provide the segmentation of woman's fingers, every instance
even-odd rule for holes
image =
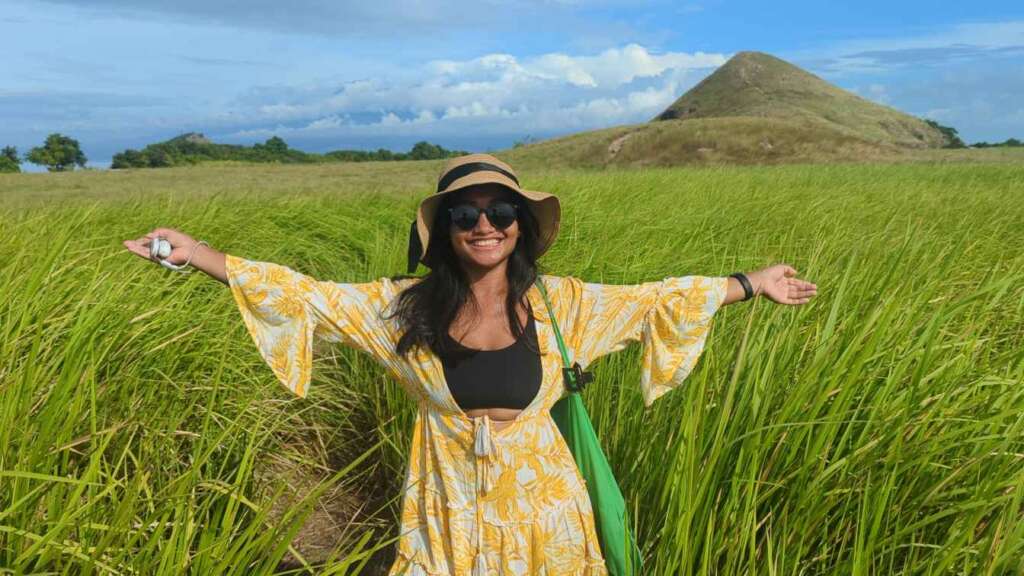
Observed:
[[[164,237],[171,244],[172,250],[190,246],[195,241],[188,235],[173,228],[158,228],[153,231],[158,235]]]
[[[810,301],[817,293],[817,284],[794,277],[798,272],[794,267],[784,263],[780,263],[758,271],[765,279],[761,293],[773,302],[791,305],[804,304]]]
[[[181,263],[176,260],[184,261],[184,257],[180,253],[190,242],[190,237],[174,229],[169,228],[159,227],[134,240],[125,240],[122,244],[131,252],[150,261],[155,261],[151,254],[151,245],[158,237],[166,240],[171,246],[172,253],[166,258],[173,263]]]
[[[806,304],[811,298],[816,295],[816,286],[812,283],[794,278],[783,277],[779,279],[777,286],[778,290],[772,290],[768,295],[774,301],[781,304],[792,305]]]
[[[150,254],[148,245],[144,245],[138,240],[127,240],[122,243],[129,251],[141,257],[148,259]]]

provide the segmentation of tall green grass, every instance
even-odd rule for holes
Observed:
[[[522,172],[525,187],[556,192],[564,202],[560,239],[542,261],[543,272],[611,283],[630,283],[688,274],[721,275],[784,261],[820,287],[809,305],[786,308],[761,300],[728,306],[717,314],[704,356],[685,384],[644,411],[637,385],[640,375],[636,345],[595,363],[596,380],[583,395],[631,507],[646,566],[654,574],[1013,574],[1024,570],[1024,228],[1024,169],[1007,165],[901,165]],[[199,273],[184,277],[140,260],[119,245],[157,226],[177,227],[228,253],[285,264],[320,278],[355,282],[403,272],[408,226],[417,202],[430,191],[439,163],[353,167],[208,167],[137,173],[0,176],[0,563],[12,573],[159,574],[378,573],[387,566],[397,532],[397,504],[414,405],[370,358],[344,348],[320,346],[309,398],[292,398],[261,361],[224,286]],[[329,551],[308,562],[302,548],[311,523],[335,536]]]

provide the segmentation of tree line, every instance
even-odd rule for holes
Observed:
[[[1000,143],[988,143],[983,141],[973,144],[972,147],[979,148],[1004,147],[1024,147],[1024,142],[1016,138],[1010,138]]]
[[[318,163],[336,161],[354,162],[369,161],[430,160],[462,155],[469,152],[458,150],[449,150],[426,141],[420,141],[413,145],[409,152],[395,152],[382,148],[375,151],[349,150],[338,150],[322,154],[305,152],[290,148],[282,138],[274,136],[261,143],[250,146],[212,143],[200,134],[188,133],[160,143],[151,144],[140,150],[129,149],[117,154],[113,158],[111,168],[152,168],[191,165],[212,161],[227,161],[285,163]]]
[[[42,146],[34,147],[24,156],[24,160],[33,164],[46,166],[50,172],[72,170],[77,166],[84,168],[87,162],[87,158],[82,151],[77,140],[54,132],[48,136]],[[5,146],[0,152],[0,173],[20,172],[20,166],[22,159],[19,155],[15,146]]]
[[[408,152],[395,152],[380,147],[375,151],[351,150],[337,150],[321,154],[305,152],[290,148],[284,140],[276,136],[250,146],[212,143],[201,134],[187,133],[164,142],[148,145],[141,150],[128,149],[115,155],[110,168],[152,168],[190,165],[212,161],[233,161],[267,163],[307,163],[421,160],[442,159],[469,153],[462,150],[449,150],[426,141],[416,142]],[[20,166],[23,160],[33,164],[44,166],[52,173],[86,167],[87,159],[76,139],[57,133],[51,133],[41,146],[34,147],[22,157],[15,146],[6,146],[0,149],[0,174],[21,172]],[[1016,138],[1010,138],[1000,143],[979,142],[969,145],[963,142],[954,128],[926,119],[925,121],[943,133],[946,139],[945,148],[963,148],[1024,147],[1024,142]],[[534,141],[528,137],[526,142],[516,142],[515,147]]]
[[[441,146],[424,141],[416,142],[408,152],[395,152],[382,148],[375,151],[349,150],[338,150],[321,154],[305,152],[290,148],[284,140],[276,136],[251,146],[220,144],[212,143],[200,134],[188,133],[157,144],[151,144],[140,150],[129,149],[114,155],[111,165],[112,169],[170,167],[216,161],[299,163],[423,160],[442,159],[469,153],[462,150],[448,150]],[[42,146],[34,147],[22,157],[15,146],[6,146],[0,150],[0,173],[20,173],[22,160],[46,167],[51,173],[86,167],[87,160],[77,140],[58,133],[48,135]]]
[[[1024,142],[1015,138],[1009,138],[1005,141],[1001,143],[989,143],[982,141],[968,145],[960,138],[956,129],[952,127],[943,125],[931,119],[925,119],[925,122],[942,133],[946,141],[944,148],[965,148],[969,147],[974,148],[1009,147],[1020,147],[1024,146]]]

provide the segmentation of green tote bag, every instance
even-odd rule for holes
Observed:
[[[579,393],[592,378],[590,372],[583,372],[577,362],[570,368],[567,352],[544,286],[538,277],[536,283],[544,298],[563,360],[563,375],[565,386],[571,392],[556,402],[550,411],[570,450],[585,481],[594,514],[596,531],[609,573],[613,576],[632,576],[641,574],[642,562],[636,542],[629,530],[624,499],[594,430],[587,411]]]

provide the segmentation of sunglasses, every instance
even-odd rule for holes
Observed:
[[[519,206],[513,203],[499,200],[482,209],[468,203],[455,206],[448,209],[452,223],[456,225],[461,229],[467,231],[471,230],[476,226],[481,212],[486,214],[489,222],[498,229],[505,229],[517,220]]]

